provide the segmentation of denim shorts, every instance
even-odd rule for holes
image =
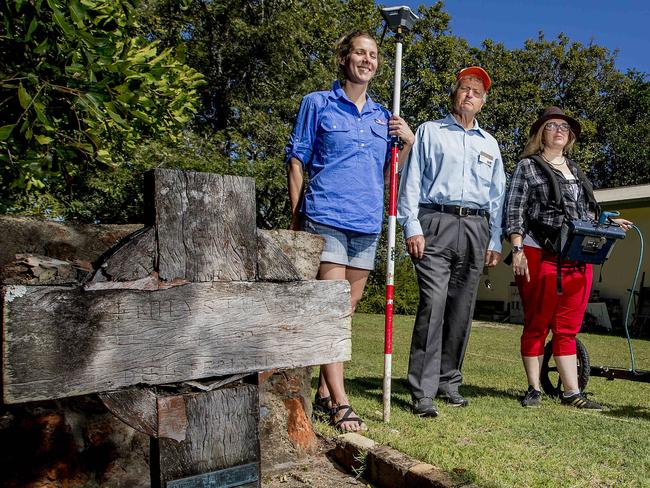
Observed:
[[[321,256],[320,261],[338,264],[368,270],[374,269],[374,263],[379,234],[368,234],[335,228],[306,219],[304,225],[304,230],[310,233],[320,235],[325,238],[325,244]]]

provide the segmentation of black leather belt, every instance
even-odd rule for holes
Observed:
[[[479,216],[484,217],[489,219],[489,213],[486,209],[481,209],[471,208],[454,205],[444,205],[436,203],[419,203],[419,207],[435,210],[436,211],[454,215],[457,215],[462,217],[467,216]]]

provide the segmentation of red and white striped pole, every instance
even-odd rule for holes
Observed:
[[[389,188],[388,237],[386,276],[385,342],[384,355],[383,400],[383,422],[390,422],[392,363],[392,350],[394,291],[395,245],[397,193],[398,185],[399,153],[401,141],[395,136],[392,141],[390,167]],[[418,18],[408,6],[382,8],[381,13],[386,23],[384,33],[389,27],[396,35],[395,69],[392,114],[400,115],[401,70],[402,66],[402,35],[412,28]]]
[[[383,422],[390,422],[392,365],[392,344],[394,297],[394,275],[395,261],[396,215],[398,180],[399,139],[395,137],[392,142],[390,165],[389,194],[388,229],[386,277],[385,339],[384,356],[383,401]],[[401,27],[396,30],[396,43],[395,66],[393,99],[392,114],[400,115],[401,70],[402,54]]]

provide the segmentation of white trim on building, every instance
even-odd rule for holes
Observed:
[[[643,185],[639,185],[600,189],[594,191],[594,195],[600,204],[606,204],[607,206],[614,205],[618,203],[641,203],[645,201],[650,201],[650,184]]]

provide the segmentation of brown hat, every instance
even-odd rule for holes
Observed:
[[[476,66],[471,66],[461,69],[457,74],[456,79],[459,80],[464,77],[471,76],[477,77],[481,80],[483,85],[486,92],[490,90],[491,80],[487,72],[483,68]]]
[[[560,119],[564,120],[568,123],[576,137],[579,137],[581,130],[581,125],[577,120],[565,114],[563,110],[555,106],[550,106],[544,110],[543,114],[533,123],[530,129],[530,135],[536,134],[539,129],[547,120],[554,119]]]

